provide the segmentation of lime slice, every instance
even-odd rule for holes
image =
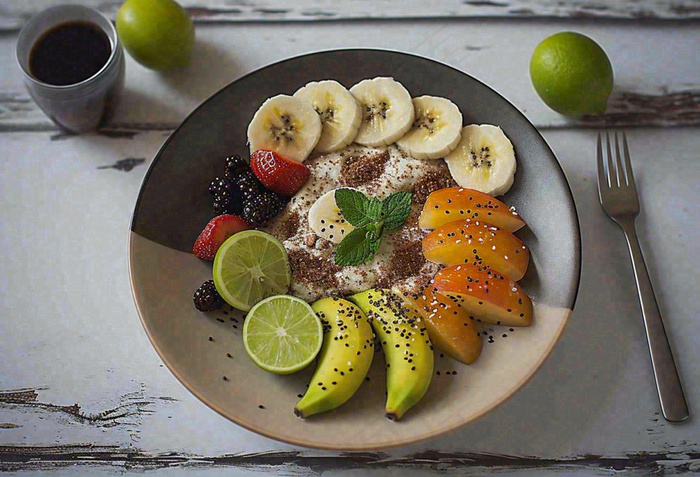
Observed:
[[[243,311],[248,311],[254,305],[265,298],[274,295],[286,293],[290,284],[290,271],[287,254],[282,244],[272,236],[266,233],[255,230],[247,230],[235,234],[226,240],[220,247],[216,254],[213,265],[213,279],[217,290],[224,300],[233,307]]]
[[[311,363],[320,351],[323,340],[323,331],[321,322],[309,304],[298,298],[286,295],[280,295],[267,298],[254,306],[246,317],[243,329],[243,340],[246,351],[251,359],[262,369],[277,374],[290,374],[301,370]]]

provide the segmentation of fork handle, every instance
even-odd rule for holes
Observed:
[[[652,286],[637,237],[634,225],[634,218],[630,216],[629,220],[619,222],[625,234],[629,249],[638,291],[657,390],[663,415],[668,421],[675,422],[683,421],[689,417],[688,407],[683,392],[679,375],[676,367]]]

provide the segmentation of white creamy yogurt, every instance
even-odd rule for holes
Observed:
[[[324,296],[353,294],[376,286],[393,287],[409,291],[415,289],[432,278],[439,266],[424,260],[419,242],[427,232],[418,228],[417,221],[425,196],[434,189],[455,185],[443,160],[419,160],[408,156],[393,146],[386,148],[369,148],[353,145],[339,151],[310,159],[305,164],[312,170],[309,180],[297,193],[285,208],[265,229],[282,241],[289,255],[292,269],[292,294],[308,301],[313,301]],[[401,229],[383,234],[381,247],[372,260],[362,265],[339,267],[333,262],[336,244],[315,235],[308,224],[308,211],[315,201],[326,192],[343,187],[355,188],[368,196],[383,199],[394,192],[405,191],[414,192],[414,198],[423,197],[419,203],[412,203],[412,214]],[[407,269],[407,263],[412,263],[410,275]]]

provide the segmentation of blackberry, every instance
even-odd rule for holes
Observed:
[[[194,292],[193,299],[194,305],[198,310],[203,312],[216,310],[224,306],[224,301],[217,291],[213,280],[207,280]]]
[[[249,201],[254,200],[262,194],[259,187],[255,185],[245,185],[240,191],[241,198],[245,202]]]
[[[273,197],[269,194],[262,193],[244,202],[242,213],[242,219],[254,226],[264,226],[277,212],[274,210]]]
[[[273,194],[268,191],[261,192],[258,195],[258,196],[246,202],[246,204],[250,204],[257,208],[269,210],[273,210],[276,204],[276,200]]]
[[[280,212],[286,205],[289,201],[289,198],[283,196],[279,194],[273,192],[271,195],[272,199],[272,207],[276,214]]]
[[[224,195],[215,197],[213,204],[213,209],[214,213],[218,215],[223,214],[232,214],[236,215],[240,214],[243,206],[241,202],[238,197],[229,195]]]
[[[210,193],[214,196],[221,195],[222,192],[230,192],[232,188],[232,184],[231,181],[225,178],[220,178],[216,177],[210,184],[208,189]]]
[[[263,226],[270,220],[271,216],[270,212],[266,210],[261,209],[257,209],[253,207],[248,205],[244,205],[243,210],[241,216],[246,222],[254,226],[258,227]]]
[[[262,185],[250,168],[246,170],[242,171],[231,181],[238,187],[242,187],[246,185],[255,185],[259,187]]]
[[[226,170],[225,168],[226,177],[236,177],[237,173],[245,169],[248,169],[249,167],[248,163],[242,158],[238,155],[226,157]]]
[[[215,197],[213,204],[213,210],[215,214],[219,215],[228,213],[228,209],[232,206],[232,201],[231,197]]]
[[[232,199],[227,210],[229,214],[238,215],[240,215],[242,211],[243,207],[243,205],[242,201],[234,198],[235,199]]]
[[[251,172],[250,166],[241,156],[226,157],[226,167],[224,170],[224,177],[234,182],[237,180],[240,175],[244,173]]]
[[[236,189],[240,194],[241,199],[245,202],[253,199],[261,193],[262,185],[250,170],[246,172],[242,173],[236,178],[234,183]]]

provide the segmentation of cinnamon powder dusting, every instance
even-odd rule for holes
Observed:
[[[414,207],[411,211],[409,215],[404,223],[404,229],[418,229],[419,225],[419,221],[422,209]]]
[[[301,220],[300,215],[295,211],[290,214],[284,221],[281,225],[279,235],[281,240],[286,240],[296,235],[298,232]]]
[[[410,277],[418,275],[426,260],[423,254],[421,240],[405,243],[394,249],[389,259],[389,264],[385,274],[380,279],[377,284],[377,288],[389,288],[395,283]]]
[[[444,170],[430,170],[418,181],[414,188],[412,199],[412,203],[424,204],[430,194],[435,191],[444,188],[455,186],[456,184],[451,177],[449,171],[445,165]]]
[[[338,281],[335,275],[340,269],[335,263],[322,257],[314,257],[306,251],[298,249],[288,250],[288,257],[291,271],[292,279],[299,283],[312,283],[326,289],[338,287]]]
[[[389,156],[389,151],[385,151],[378,153],[364,154],[358,157],[354,155],[348,156],[343,162],[341,166],[341,180],[344,185],[350,187],[356,187],[370,182],[380,177],[384,172]]]

